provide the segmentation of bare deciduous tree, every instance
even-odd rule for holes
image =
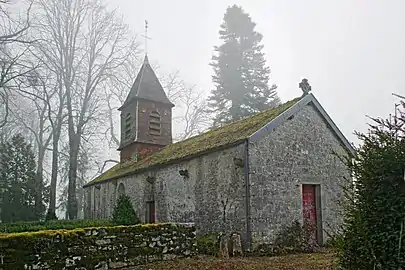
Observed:
[[[131,59],[128,59],[128,61],[117,69],[113,77],[105,83],[105,94],[107,105],[105,113],[105,117],[108,119],[109,123],[104,133],[107,140],[110,148],[118,148],[120,143],[120,138],[117,132],[117,128],[119,125],[119,120],[118,109],[124,102],[134,82],[136,76],[139,71],[140,63],[140,56],[139,58],[140,51],[138,48],[133,54]]]
[[[63,88],[59,75],[57,80],[58,84],[56,86],[58,90],[57,94],[56,109],[55,111],[50,109],[48,117],[52,128],[52,138],[53,136],[52,145],[52,154],[50,190],[49,206],[47,216],[48,219],[56,219],[56,194],[58,174],[59,160],[59,144],[61,136],[62,131],[62,127],[66,115],[64,112],[64,108],[66,96],[63,90]],[[49,95],[47,100],[50,102]]]
[[[182,131],[178,133],[175,137],[176,140],[180,141],[196,135],[205,130],[209,127],[211,119],[205,112],[206,106],[206,100],[203,95],[204,94],[202,91],[198,91],[195,86],[187,86],[186,84],[182,84],[178,93],[178,100],[177,104],[178,108],[176,108],[174,121],[181,126]]]
[[[58,174],[59,145],[62,132],[62,128],[66,118],[66,114],[64,110],[66,95],[62,83],[60,74],[54,72],[42,61],[42,66],[32,71],[25,76],[25,89],[21,84],[19,90],[20,94],[29,98],[33,103],[34,109],[30,115],[35,117],[36,121],[35,126],[25,120],[30,118],[26,116],[20,116],[20,123],[34,135],[34,140],[37,147],[37,184],[40,185],[44,179],[44,164],[46,155],[46,151],[51,151],[51,166],[49,194],[47,194],[49,201],[48,211],[46,217],[48,219],[55,219],[56,215],[55,211],[56,207],[56,194]],[[41,52],[38,48],[43,49],[43,46],[39,47],[35,44],[31,50],[32,59],[36,59],[40,62],[47,57],[41,58]],[[44,195],[42,190],[37,190],[37,206],[41,205],[41,201]],[[17,111],[22,111],[20,107]],[[53,147],[49,148],[50,144]]]
[[[19,85],[19,93],[30,101],[31,106],[25,110],[17,105],[13,106],[19,109],[13,110],[13,116],[17,119],[19,124],[29,131],[33,137],[37,160],[35,200],[35,206],[36,216],[40,216],[44,213],[44,209],[42,209],[42,203],[44,200],[44,192],[42,189],[44,181],[44,164],[47,150],[51,142],[53,133],[49,115],[51,108],[49,101],[56,93],[55,87],[52,87],[51,76],[53,75],[45,70],[41,75],[38,69],[26,75],[26,82]]]
[[[0,0],[0,32],[1,30],[0,39],[0,44],[15,43],[32,43],[28,40],[25,37],[26,32],[30,26],[30,22],[29,18],[30,12],[32,5],[32,1],[28,1],[28,7],[26,11],[26,16],[23,20],[14,18],[11,13],[9,9],[10,5],[13,4],[11,0]]]
[[[162,84],[163,84],[169,99],[175,104],[173,115],[173,124],[179,126],[179,132],[174,137],[174,141],[181,141],[197,134],[208,128],[210,119],[205,112],[206,104],[206,100],[203,95],[203,91],[198,90],[195,85],[189,85],[181,79],[179,71],[177,71],[161,78]]]
[[[1,0],[0,3],[0,99],[1,109],[0,113],[1,117],[0,124],[0,128],[4,127],[7,123],[10,110],[9,101],[11,93],[10,92],[14,86],[13,81],[17,78],[24,75],[28,71],[24,63],[23,57],[27,50],[27,46],[33,42],[26,37],[27,30],[30,26],[29,16],[32,4],[32,2],[28,2],[28,7],[26,11],[26,16],[22,19],[11,12],[8,8],[11,6],[12,2],[8,0]]]
[[[116,69],[130,59],[136,45],[135,40],[130,38],[128,29],[117,16],[115,12],[108,12],[101,1],[77,0],[40,0],[38,6],[41,11],[41,15],[36,23],[46,43],[42,52],[46,57],[48,64],[55,72],[60,74],[66,97],[66,103],[69,147],[68,197],[67,210],[69,219],[77,218],[77,206],[76,187],[79,155],[82,136],[89,122],[100,120],[96,118],[100,115],[100,108],[105,104],[101,97],[102,85]]]

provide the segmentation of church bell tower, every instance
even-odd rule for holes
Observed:
[[[119,149],[121,162],[128,160],[138,160],[159,150],[163,147],[172,143],[172,109],[175,105],[170,102],[149,62],[147,54],[146,53],[144,61],[132,87],[123,105],[118,109],[121,113],[121,139]]]

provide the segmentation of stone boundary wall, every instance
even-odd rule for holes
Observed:
[[[197,250],[195,228],[193,224],[147,224],[131,226],[124,226],[89,228],[70,230],[54,230],[34,232],[0,234],[0,270],[16,269],[116,269],[124,267],[140,265],[155,261],[168,260],[195,255]]]

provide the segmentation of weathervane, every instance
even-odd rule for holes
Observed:
[[[308,84],[308,79],[304,78],[304,80],[303,78],[300,84],[299,82],[299,88],[303,91],[303,95],[302,96],[308,95],[311,90],[311,87],[309,83]]]
[[[147,56],[147,41],[152,39],[148,37],[148,22],[149,21],[145,20],[145,35],[143,35],[141,36],[145,38],[145,53]]]

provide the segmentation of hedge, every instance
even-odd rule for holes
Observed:
[[[33,232],[0,234],[0,269],[93,269],[102,267],[108,269],[139,265],[159,260],[167,260],[182,257],[187,257],[196,254],[196,239],[194,226],[183,224],[146,224],[131,226],[123,226],[92,228],[86,228],[70,230],[53,230]]]
[[[0,223],[0,233],[10,233],[27,232],[47,230],[56,230],[61,229],[70,230],[78,228],[95,227],[99,227],[112,226],[114,225],[112,221],[104,220],[52,220],[50,221],[41,221],[27,222],[5,223]]]

